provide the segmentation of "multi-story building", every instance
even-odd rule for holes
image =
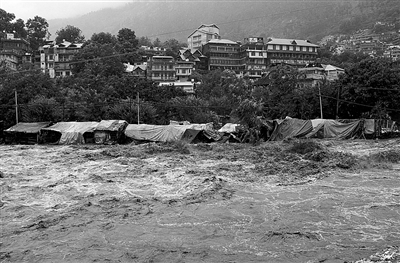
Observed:
[[[267,53],[266,46],[262,37],[250,37],[244,39],[244,44],[240,47],[245,54],[245,75],[253,79],[261,78],[262,75],[266,73],[267,63]]]
[[[52,43],[45,45],[39,48],[40,54],[40,66],[43,72],[49,74],[51,78],[67,76],[72,75],[71,69],[71,62],[75,54],[81,49],[82,45],[65,41],[59,44]]]
[[[208,66],[207,70],[213,70],[220,69],[224,70],[226,69],[235,71],[235,73],[239,75],[243,75],[245,68],[245,59],[241,51],[240,43],[225,39],[214,39],[203,45],[203,54],[207,57],[208,61]]]
[[[6,67],[12,70],[17,70],[18,66],[31,61],[31,55],[30,46],[28,41],[22,38],[15,38],[13,34],[6,34],[6,38],[0,38],[0,62],[4,63]]]
[[[175,61],[173,57],[171,56],[153,56],[148,58],[147,71],[147,77],[152,80],[156,82],[171,82],[175,81],[176,77]]]
[[[317,57],[317,50],[320,46],[313,44],[306,40],[302,40],[280,39],[272,38],[266,43],[267,49],[267,65],[280,64],[289,64],[295,66],[301,67],[314,62]]]
[[[190,77],[193,72],[194,68],[194,62],[188,61],[176,61],[175,65],[176,73],[176,79],[181,82],[190,80]]]
[[[215,24],[211,24],[207,25],[203,24],[202,25],[189,35],[187,40],[189,49],[201,49],[202,45],[206,44],[208,42],[213,39],[219,39],[220,37],[219,32],[219,28]]]

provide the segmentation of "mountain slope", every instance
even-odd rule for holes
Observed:
[[[222,37],[238,41],[249,36],[269,36],[308,39],[315,41],[328,34],[336,33],[342,30],[341,26],[346,22],[350,24],[357,20],[357,26],[366,26],[382,20],[397,20],[400,16],[400,0],[332,0],[328,1],[320,0],[283,0],[279,1],[271,0],[260,1],[248,0],[234,2],[224,1],[185,1],[181,2],[168,0],[164,2],[132,2],[121,8],[102,10],[71,19],[49,20],[50,30],[53,36],[57,30],[69,24],[79,27],[88,39],[92,34],[104,31],[116,34],[119,29],[126,27],[133,29],[137,36],[147,36],[154,39],[158,37],[162,40],[175,38],[181,41],[186,41],[187,36],[202,23],[214,23],[219,26]]]

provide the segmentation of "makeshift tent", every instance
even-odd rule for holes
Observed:
[[[45,138],[44,138],[46,142],[62,144],[81,144],[94,142],[94,129],[98,126],[99,122],[59,122],[47,128],[41,129],[44,134]]]
[[[275,120],[276,124],[275,123],[275,128],[271,135],[270,140],[272,141],[276,141],[283,140],[288,138],[292,138],[296,137],[297,138],[305,136],[307,134],[313,130],[313,128],[312,124],[310,120],[304,120],[292,118],[287,118],[282,121],[283,120]]]
[[[207,140],[216,140],[220,137],[211,130],[209,130],[209,125],[205,124],[176,125],[158,125],[136,124],[129,124],[125,130],[125,136],[126,136],[134,140],[141,141],[164,142],[171,142],[175,141],[184,140],[188,142],[193,142],[199,140],[203,140],[207,137]]]
[[[5,141],[7,143],[35,144],[39,142],[41,129],[50,126],[51,122],[37,122],[29,123],[21,122],[17,124],[4,131]]]
[[[304,137],[311,138],[329,138],[344,139],[348,139],[354,137],[360,130],[361,125],[359,120],[348,123],[344,123],[334,120],[316,119],[311,121],[313,125],[313,130],[308,134]]]
[[[122,142],[123,133],[125,129],[128,124],[126,121],[122,120],[102,120],[95,129],[94,132],[95,143],[98,144],[111,144],[118,143]]]

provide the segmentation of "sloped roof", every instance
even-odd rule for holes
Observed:
[[[213,39],[211,40],[207,43],[216,44],[234,44],[238,45],[238,43],[227,39]]]
[[[81,144],[86,143],[84,139],[83,134],[87,132],[93,132],[96,127],[97,127],[99,123],[97,122],[59,122],[47,128],[41,129],[44,130],[53,131],[61,133],[61,137],[59,141],[59,144]]]
[[[51,123],[49,122],[35,122],[31,123],[21,122],[13,126],[6,130],[4,131],[7,132],[12,132],[31,133],[37,133],[43,128],[49,127]]]
[[[312,47],[319,47],[318,45],[310,43],[310,42],[306,40],[290,39],[286,39],[272,38],[265,44],[287,45],[294,45]]]

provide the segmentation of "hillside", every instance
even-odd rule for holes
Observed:
[[[249,0],[235,2],[219,1],[208,1],[202,2],[194,1],[178,2],[174,1],[156,2],[132,2],[121,8],[105,9],[78,17],[67,19],[49,20],[50,30],[53,36],[57,30],[69,24],[79,27],[87,39],[95,32],[109,32],[116,34],[120,28],[127,27],[133,29],[138,36],[158,37],[162,40],[174,38],[184,42],[189,34],[202,23],[216,23],[220,28],[222,37],[239,41],[248,36],[265,36],[299,38],[317,41],[326,35],[343,31],[348,31],[373,25],[377,21],[385,21],[392,22],[400,18],[400,1],[394,0],[373,0],[367,1],[347,0],[325,1],[315,0],[307,1],[299,0],[267,1],[257,2]]]

